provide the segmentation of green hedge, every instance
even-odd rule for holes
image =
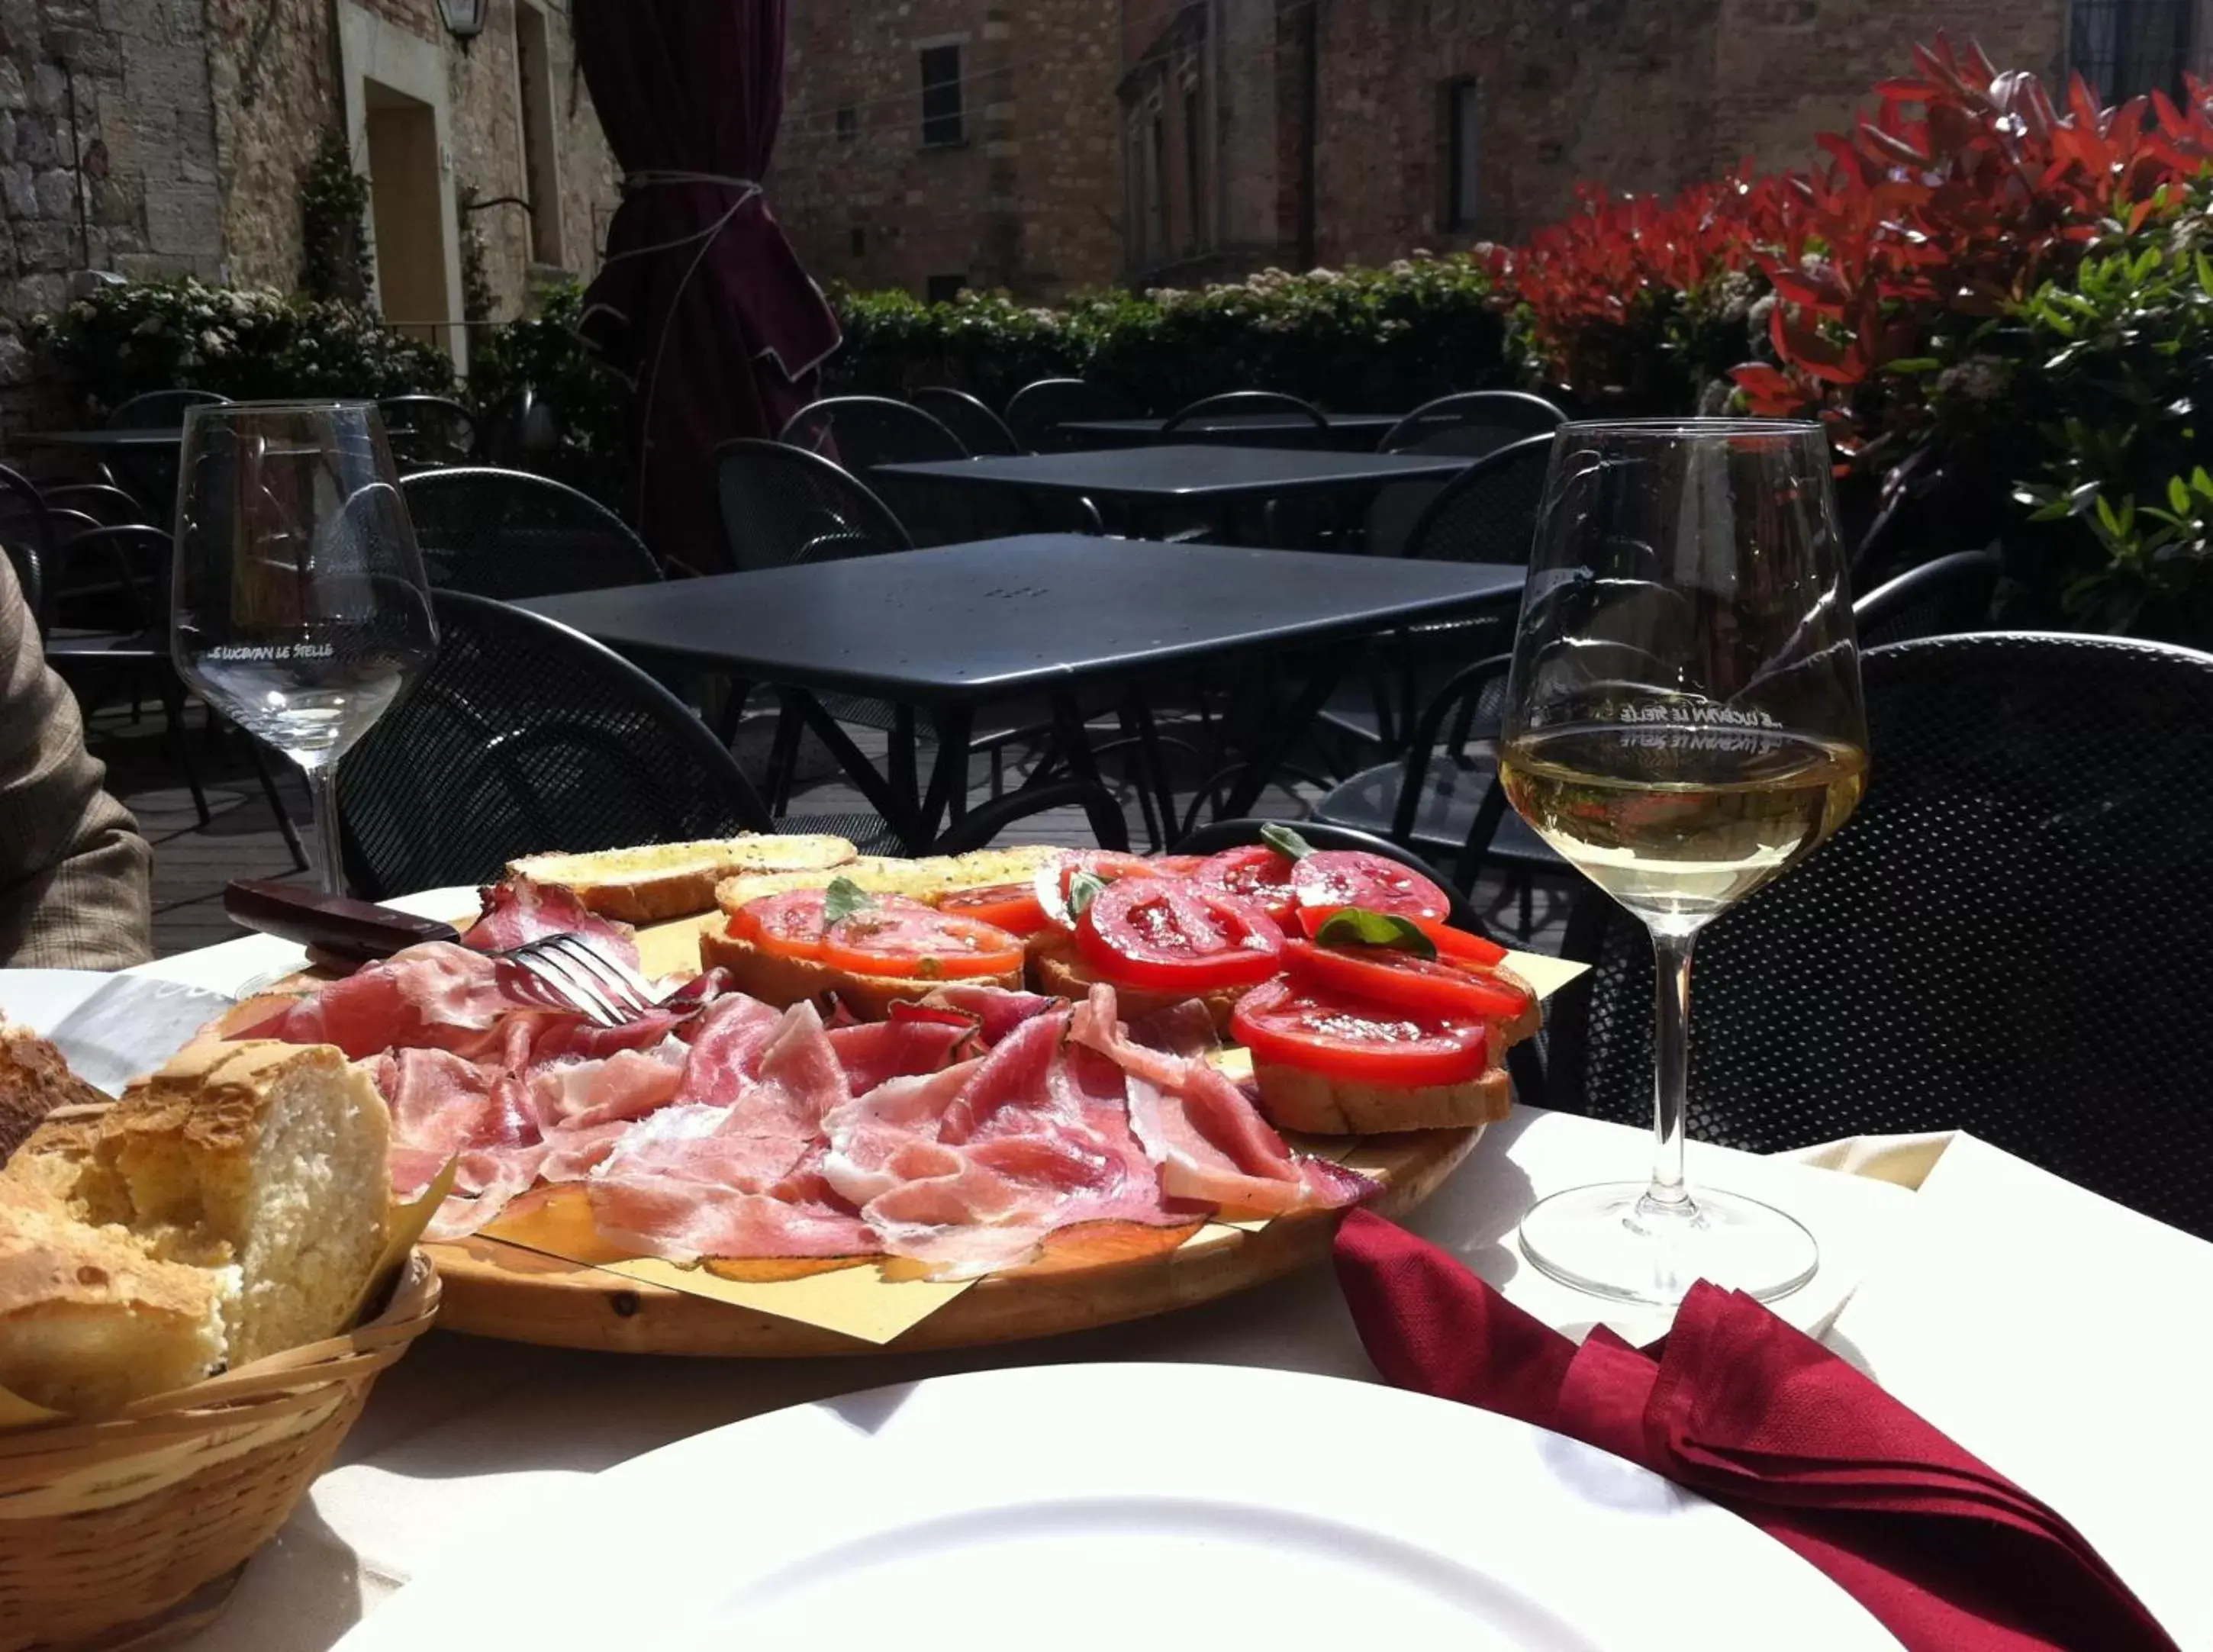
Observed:
[[[1283,390],[1340,410],[1402,409],[1446,392],[1508,384],[1518,376],[1507,349],[1508,322],[1483,270],[1466,257],[1401,260],[1382,269],[1260,273],[1247,281],[1192,290],[1086,292],[1059,310],[1020,305],[1002,295],[965,293],[949,303],[927,304],[901,292],[832,292],[846,340],[826,368],[826,387],[837,392],[900,396],[929,384],[954,384],[1000,408],[1021,385],[1047,376],[1082,376],[1144,411],[1164,414],[1203,396],[1236,387]]]
[[[255,289],[216,288],[189,279],[105,285],[54,315],[35,318],[26,329],[29,341],[52,363],[73,377],[94,421],[135,393],[177,387],[201,388],[236,399],[327,395],[376,398],[416,393],[450,394],[455,388],[451,361],[442,351],[394,331],[366,308]]]

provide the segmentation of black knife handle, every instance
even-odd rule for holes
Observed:
[[[240,925],[321,951],[355,960],[379,960],[424,942],[459,940],[454,926],[365,901],[325,894],[310,887],[275,880],[241,880],[229,884],[224,895],[225,912]]]

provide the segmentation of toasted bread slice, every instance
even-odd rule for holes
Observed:
[[[29,1137],[50,1113],[61,1107],[95,1106],[107,1099],[71,1073],[63,1056],[50,1042],[0,1016],[0,1165],[4,1165],[17,1146]]]
[[[744,835],[730,838],[649,845],[579,854],[540,854],[514,861],[506,869],[509,875],[569,888],[589,910],[604,917],[639,925],[662,922],[712,910],[717,883],[740,875],[812,872],[844,865],[857,857],[856,846],[843,838],[824,835]]]
[[[726,913],[735,912],[750,900],[796,889],[826,887],[833,879],[845,878],[869,893],[894,893],[931,903],[958,891],[1028,881],[1042,865],[1064,851],[1047,844],[980,850],[959,856],[908,858],[861,855],[832,868],[743,873],[726,879],[715,888],[715,903]]]
[[[1033,991],[1079,1001],[1086,997],[1091,985],[1102,980],[1114,987],[1119,1015],[1124,1021],[1136,1021],[1194,997],[1204,1006],[1220,1037],[1232,1040],[1231,1017],[1238,1000],[1253,988],[1248,984],[1219,988],[1202,993],[1136,986],[1096,972],[1064,936],[1033,937],[1028,951],[1028,972]]]
[[[1315,1134],[1369,1134],[1477,1125],[1503,1119],[1511,1107],[1511,1082],[1504,1070],[1497,1066],[1463,1083],[1398,1088],[1334,1078],[1308,1070],[1255,1060],[1254,1071],[1262,1113],[1278,1128]]]
[[[884,1019],[893,1002],[917,1000],[941,982],[921,978],[857,975],[819,960],[778,956],[729,933],[727,917],[716,917],[701,927],[699,942],[702,969],[723,968],[737,990],[769,1004],[783,1006],[835,994],[853,1014],[865,1020]],[[961,977],[963,983],[1019,990],[1022,984],[1019,969],[999,975]]]

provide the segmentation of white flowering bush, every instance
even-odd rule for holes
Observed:
[[[218,287],[188,278],[155,283],[128,283],[101,287],[55,314],[35,318],[26,329],[32,344],[79,384],[95,418],[143,391],[190,387],[238,399],[326,395],[372,398],[413,393],[450,393],[454,381],[451,361],[441,350],[398,332],[363,307],[283,294],[270,289]]]

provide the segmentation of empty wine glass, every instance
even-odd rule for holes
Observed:
[[[1810,1278],[1819,1259],[1813,1236],[1783,1211],[1734,1194],[1686,1186],[1684,1171],[1691,962],[1701,927],[1808,855],[1845,822],[1861,797],[1868,761],[1857,653],[1825,432],[1811,423],[1720,420],[1568,424],[1558,432],[1519,625],[1501,742],[1501,780],[1514,807],[1561,855],[1648,926],[1656,962],[1655,1161],[1650,1181],[1581,1187],[1542,1199],[1523,1218],[1520,1243],[1532,1263],[1564,1283],[1616,1299],[1672,1304],[1699,1277],[1771,1299]]]
[[[221,403],[189,409],[181,442],[171,649],[178,671],[214,707],[252,734],[285,752],[306,773],[314,803],[322,887],[329,894],[344,892],[335,790],[336,764],[434,654],[437,639],[420,556],[376,409],[368,402]]]

